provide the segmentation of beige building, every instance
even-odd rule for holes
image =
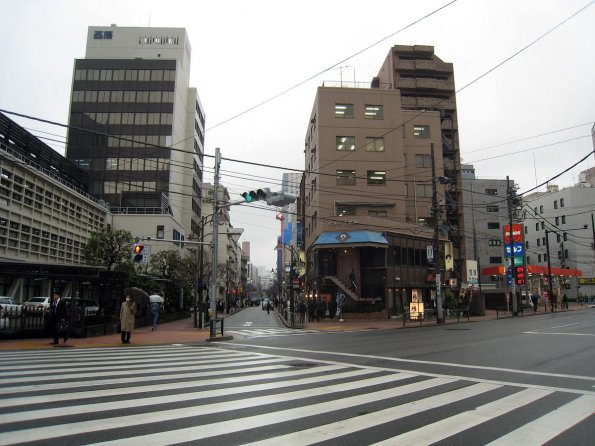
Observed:
[[[306,170],[301,193],[303,214],[304,246],[307,252],[306,297],[331,299],[336,292],[342,292],[354,303],[383,302],[392,313],[402,309],[413,295],[422,296],[429,307],[433,305],[432,283],[428,281],[427,247],[433,244],[434,229],[426,224],[432,216],[432,143],[434,147],[435,177],[444,176],[440,112],[436,111],[421,112],[403,109],[400,91],[394,90],[320,87],[317,92],[305,141]],[[437,195],[443,201],[446,186],[437,183]]]

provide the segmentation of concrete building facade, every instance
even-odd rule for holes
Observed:
[[[458,125],[454,73],[453,63],[445,62],[435,54],[433,46],[417,45],[410,46],[396,45],[389,52],[377,76],[373,81],[372,86],[381,89],[393,89],[401,91],[402,110],[414,110],[418,113],[434,112],[439,114],[440,124],[432,128],[436,139],[436,151],[441,153],[441,159],[436,159],[443,167],[443,175],[449,180],[444,193],[445,203],[444,218],[448,227],[448,236],[453,245],[454,267],[459,278],[463,278],[463,265],[466,258],[464,237],[465,233],[463,203],[461,167],[458,132]]]
[[[305,138],[305,171],[301,193],[304,245],[307,252],[306,298],[333,299],[335,292],[343,292],[351,303],[383,303],[391,313],[402,310],[413,297],[423,297],[427,305],[432,305],[431,281],[428,276],[427,248],[434,243],[434,226],[427,226],[433,217],[432,204],[432,143],[436,149],[434,153],[436,177],[445,175],[441,146],[440,113],[433,111],[422,114],[402,108],[400,91],[374,88],[348,88],[318,87]],[[438,196],[445,197],[445,185],[436,184]]]
[[[183,28],[137,28],[112,26],[88,28],[87,43],[85,58],[75,60],[70,109],[67,158],[88,174],[90,194],[106,203],[113,214],[141,215],[143,220],[150,220],[152,216],[167,214],[182,226],[181,238],[196,236],[200,227],[204,144],[205,115],[196,90],[189,87],[191,52],[188,36]]]
[[[536,193],[524,198],[525,218],[524,222],[527,263],[538,265],[544,270],[548,268],[548,250],[549,252],[549,267],[556,270],[553,289],[560,295],[565,292],[569,298],[575,298],[580,294],[595,297],[595,231],[593,227],[593,214],[592,207],[595,202],[595,187],[570,187],[559,190],[556,186],[551,186],[547,193]]]

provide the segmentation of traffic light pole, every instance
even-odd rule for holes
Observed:
[[[216,298],[218,294],[218,259],[219,217],[218,213],[219,209],[218,200],[218,195],[220,176],[220,167],[221,159],[220,148],[215,148],[215,166],[214,173],[213,196],[213,228],[212,251],[212,265],[211,288],[210,305],[211,317],[216,317]]]

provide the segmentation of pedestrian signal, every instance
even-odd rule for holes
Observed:
[[[135,243],[132,248],[132,252],[131,259],[134,263],[137,263],[142,261],[144,257],[143,250],[144,252],[144,245],[139,243]]]

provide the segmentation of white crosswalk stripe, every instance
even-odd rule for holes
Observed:
[[[244,338],[254,339],[255,338],[264,338],[286,336],[301,336],[311,334],[316,334],[325,333],[324,331],[308,329],[275,328],[263,328],[237,329],[233,328],[226,330],[226,333],[238,335]]]
[[[478,436],[473,444],[541,444],[595,415],[595,395],[567,394],[559,390],[434,375],[399,372],[384,368],[368,367],[330,361],[312,361],[284,356],[210,347],[168,346],[119,349],[89,349],[16,353],[3,355],[0,389],[0,444],[62,444],[156,445],[196,442],[200,444],[303,445],[340,441],[344,444],[430,444],[472,431]],[[532,414],[524,425],[512,427],[498,437],[476,432],[485,424],[519,411]],[[420,422],[426,414],[440,409],[444,415],[429,422]],[[97,365],[102,361],[104,371],[98,372]]]

